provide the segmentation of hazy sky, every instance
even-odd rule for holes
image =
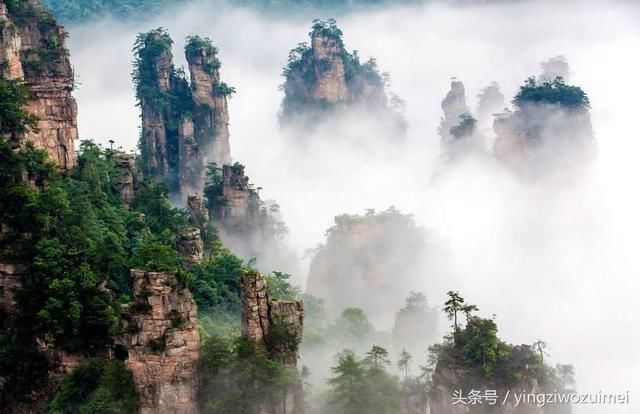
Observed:
[[[293,148],[279,133],[276,119],[280,101],[280,73],[290,49],[306,38],[312,18],[331,16],[265,17],[246,10],[197,4],[134,27],[112,22],[69,28],[71,57],[81,86],[77,92],[80,136],[105,143],[111,138],[127,149],[136,148],[139,120],[130,77],[134,35],[161,25],[167,28],[175,41],[176,64],[182,65],[184,37],[190,33],[211,37],[220,50],[223,79],[238,91],[230,102],[232,158],[245,164],[252,181],[263,188],[263,198],[277,199],[291,232],[288,242],[300,253],[322,241],[335,214],[363,212],[365,208],[385,209],[391,205],[416,216],[416,220],[442,239],[452,249],[454,257],[416,282],[433,302],[442,303],[446,290],[458,289],[487,316],[495,313],[504,339],[518,344],[544,339],[555,362],[575,363],[580,392],[632,392],[631,402],[640,398],[640,317],[634,305],[640,292],[640,262],[638,251],[640,232],[640,198],[638,191],[640,139],[637,128],[637,100],[640,95],[640,6],[632,2],[599,1],[526,1],[511,5],[402,7],[338,17],[347,47],[377,58],[381,70],[391,73],[392,90],[407,101],[408,139],[372,148],[347,142],[339,137],[316,136],[306,148]],[[509,101],[526,77],[540,73],[540,61],[564,53],[572,68],[571,82],[584,88],[591,96],[593,123],[600,150],[599,159],[580,179],[553,178],[527,184],[494,163],[474,160],[447,169],[440,164],[438,126],[441,114],[440,105],[453,75],[465,83],[469,107],[475,108],[477,92],[495,79]],[[623,407],[578,407],[577,413],[638,413],[638,405]],[[366,117],[355,113],[353,125],[344,135],[368,137]]]

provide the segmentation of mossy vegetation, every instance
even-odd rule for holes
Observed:
[[[56,397],[49,405],[47,414],[90,414],[105,414],[109,413],[132,414],[136,412],[138,399],[136,393],[132,373],[128,371],[123,362],[117,360],[111,361],[106,361],[102,359],[94,358],[65,377],[62,382],[60,391]]]

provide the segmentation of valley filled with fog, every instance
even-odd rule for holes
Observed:
[[[208,36],[219,49],[222,79],[237,90],[229,102],[231,157],[245,165],[263,200],[276,200],[289,231],[286,242],[295,252],[294,282],[305,288],[310,261],[305,252],[325,242],[325,232],[338,214],[364,214],[367,209],[383,211],[392,206],[413,217],[428,235],[424,250],[397,297],[371,296],[369,305],[399,309],[410,291],[423,291],[432,306],[441,308],[448,290],[457,290],[478,306],[485,317],[495,314],[502,338],[513,343],[548,342],[552,360],[575,365],[577,391],[632,394],[629,406],[573,406],[577,413],[637,413],[636,393],[640,390],[640,351],[637,330],[640,318],[635,306],[640,292],[640,214],[637,101],[640,96],[640,7],[633,2],[597,1],[525,1],[505,4],[384,6],[336,16],[310,12],[265,14],[249,9],[198,1],[143,22],[125,24],[109,20],[69,27],[68,45],[77,77],[80,138],[135,151],[140,132],[140,118],[131,77],[133,56],[131,52],[137,34],[162,25],[174,39],[174,59],[178,65],[187,64],[181,52],[186,35]],[[591,118],[598,149],[597,157],[579,169],[564,169],[541,161],[535,178],[519,175],[490,156],[495,136],[489,121],[479,125],[487,152],[448,163],[442,154],[438,129],[443,112],[440,106],[453,78],[464,83],[468,105],[475,113],[478,93],[496,80],[508,106],[527,77],[541,75],[541,62],[558,55],[565,56],[571,69],[568,81],[587,92],[591,105]],[[312,19],[335,17],[343,33],[347,50],[357,50],[361,58],[375,57],[381,71],[390,73],[389,90],[406,102],[407,136],[381,136],[366,111],[349,112],[336,129],[330,116],[318,127],[291,136],[282,132],[277,119],[283,94],[279,87],[289,51],[301,42],[307,41]],[[390,330],[394,312],[375,321],[377,330]],[[438,327],[443,335],[450,323],[442,317]]]

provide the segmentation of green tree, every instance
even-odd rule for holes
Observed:
[[[412,358],[412,356],[407,350],[403,348],[400,354],[399,359],[397,363],[398,368],[404,372],[404,376],[405,380],[408,378],[408,374],[410,365],[410,362]]]
[[[372,395],[371,385],[366,375],[366,372],[362,364],[351,350],[345,350],[337,355],[337,362],[335,366],[331,368],[333,375],[327,382],[332,388],[330,393],[331,397],[331,403],[341,408],[344,414],[360,414],[366,412],[369,408]]]
[[[388,357],[388,351],[380,346],[373,345],[371,349],[367,352],[365,359],[365,363],[370,365],[374,369],[383,369],[384,366],[390,364]]]
[[[124,414],[136,412],[138,399],[132,374],[121,361],[108,361],[96,358],[89,361],[87,365],[79,367],[63,379],[60,392],[50,404],[48,410],[48,414],[106,414],[119,413]]]
[[[463,299],[457,291],[448,291],[447,295],[449,299],[445,303],[445,305],[443,309],[449,319],[454,321],[454,332],[458,332],[458,322],[457,318],[458,312],[462,311],[462,310],[465,305],[464,297]]]
[[[361,343],[369,338],[373,334],[374,330],[373,326],[369,321],[364,311],[359,308],[351,307],[345,309],[329,329],[332,336],[333,336],[344,343],[351,344]]]

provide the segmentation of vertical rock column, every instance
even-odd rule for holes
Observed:
[[[138,83],[138,96],[142,113],[142,121],[141,148],[144,173],[156,178],[163,177],[169,173],[170,163],[168,152],[169,143],[165,123],[165,108],[160,104],[161,100],[171,89],[171,77],[173,70],[171,46],[172,42],[159,30],[154,30],[146,35],[143,46],[138,52],[140,79]]]
[[[269,296],[266,279],[256,271],[245,274],[242,278],[241,283],[242,315],[242,334],[247,339],[264,344],[271,358],[282,363],[286,368],[296,369],[299,357],[298,348],[302,338],[304,311],[302,301],[287,301],[271,300]],[[257,410],[261,414],[304,414],[304,396],[301,382],[297,382],[291,386],[282,401],[271,406],[262,406]],[[282,327],[286,327],[287,335],[294,335],[296,345],[294,349],[290,349],[291,341],[274,334],[274,332],[282,332]]]
[[[139,414],[197,414],[198,369],[200,357],[200,346],[197,325],[197,311],[195,303],[189,290],[178,282],[173,272],[148,272],[140,270],[130,270],[134,283],[135,302],[125,310],[128,316],[123,323],[124,340],[128,353],[127,367],[132,371],[140,397]]]
[[[225,91],[225,85],[221,82],[219,73],[220,63],[216,55],[218,50],[205,40],[197,46],[187,48],[186,54],[190,75],[194,106],[193,120],[195,128],[194,132],[195,140],[203,155],[203,163],[214,162],[219,165],[231,164],[229,136],[229,117],[227,101],[228,91]]]

